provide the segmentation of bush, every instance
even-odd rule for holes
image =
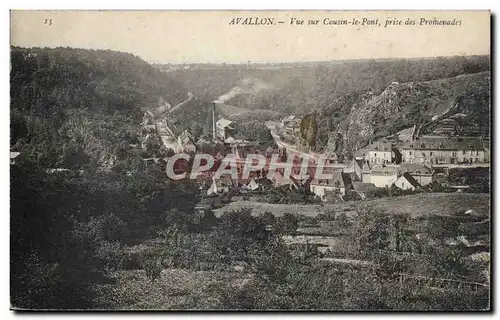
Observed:
[[[225,257],[224,261],[247,260],[248,256],[248,252],[252,246],[262,246],[273,237],[272,233],[266,229],[266,225],[259,218],[251,216],[251,210],[247,209],[241,209],[241,210],[224,213],[220,219],[212,234],[212,242],[220,256]]]
[[[146,272],[146,275],[149,280],[154,281],[160,278],[161,273],[163,269],[163,262],[161,258],[158,258],[154,259],[148,260],[144,262],[143,267]]]
[[[286,212],[283,216],[278,218],[273,228],[273,231],[278,234],[295,234],[298,227],[298,220],[296,216],[292,214]]]

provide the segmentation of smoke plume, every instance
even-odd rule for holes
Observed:
[[[231,90],[224,94],[219,97],[217,102],[224,103],[237,96],[241,94],[254,94],[260,91],[265,90],[269,90],[273,87],[271,85],[262,80],[248,77],[240,81],[240,83],[232,88]]]

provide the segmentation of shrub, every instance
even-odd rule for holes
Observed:
[[[262,246],[273,237],[271,232],[266,229],[266,225],[259,218],[251,216],[251,211],[245,208],[237,211],[227,212],[223,214],[214,230],[212,234],[212,242],[220,255],[233,260],[246,260],[248,252],[251,246]]]
[[[296,216],[290,213],[285,213],[283,216],[278,218],[274,226],[273,230],[278,234],[295,234],[298,227],[298,220]]]
[[[161,272],[163,269],[163,262],[161,258],[158,258],[154,259],[148,260],[144,262],[143,267],[146,272],[146,275],[149,280],[154,281],[160,278]]]

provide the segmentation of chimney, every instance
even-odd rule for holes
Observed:
[[[213,140],[215,143],[216,139],[216,126],[215,117],[216,101],[213,101],[212,104],[213,109],[212,112],[212,134]]]

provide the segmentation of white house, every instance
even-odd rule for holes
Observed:
[[[345,195],[346,191],[346,188],[350,186],[350,180],[347,175],[342,173],[334,170],[332,179],[316,179],[312,180],[310,184],[310,188],[311,192],[318,196],[319,198],[323,199],[326,192],[330,191],[338,191],[341,195]]]
[[[415,190],[422,186],[408,173],[405,173],[399,177],[394,183],[395,186],[403,190]]]
[[[392,147],[391,143],[387,142],[376,142],[378,143],[371,144],[365,148],[365,157],[369,162],[371,164],[385,164],[392,163],[394,158],[394,152],[392,151]]]
[[[15,164],[15,160],[20,154],[20,152],[10,152],[10,164],[13,165]]]
[[[231,132],[231,131],[235,129],[232,127],[233,121],[226,119],[221,119],[217,120],[216,125],[217,134],[222,140],[226,140],[229,136]]]
[[[391,167],[382,167],[380,168],[373,168],[370,173],[370,182],[374,184],[377,187],[388,187],[390,186],[397,180],[398,176],[398,172],[397,168]]]
[[[433,172],[431,168],[425,165],[416,163],[401,163],[400,174],[408,173],[422,186],[432,183],[433,177]]]
[[[407,142],[400,147],[403,162],[427,164],[461,164],[484,163],[486,162],[484,142],[480,139],[475,137],[448,138],[429,136],[423,136],[416,140]]]

